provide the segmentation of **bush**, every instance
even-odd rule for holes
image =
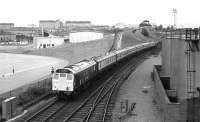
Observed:
[[[2,104],[0,104],[0,114],[3,114],[2,113]],[[2,115],[0,115],[0,116],[1,116]]]
[[[137,30],[135,28],[134,30],[132,30],[133,35]]]
[[[142,32],[141,32],[144,36],[148,37],[149,35],[149,33],[147,29],[143,28],[142,27]]]
[[[24,92],[18,96],[18,105],[23,105],[41,96],[46,93],[46,90],[43,88],[34,87],[32,88],[27,88],[29,89],[25,92]]]

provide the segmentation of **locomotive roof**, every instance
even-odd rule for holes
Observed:
[[[124,48],[120,50],[117,50],[116,52],[117,54],[127,50],[129,50],[133,48],[135,48],[139,45],[135,45],[133,46]]]
[[[96,62],[93,60],[83,60],[79,62],[65,67],[63,68],[66,69],[72,72],[72,73],[76,73],[80,72],[89,67],[95,64]]]

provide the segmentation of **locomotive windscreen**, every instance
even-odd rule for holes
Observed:
[[[72,75],[71,74],[67,74],[67,80],[72,80]]]
[[[59,78],[59,74],[54,74],[54,77],[52,78],[57,79]]]
[[[65,73],[61,73],[60,76],[61,77],[66,77],[66,74]]]

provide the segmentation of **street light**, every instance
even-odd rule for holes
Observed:
[[[177,24],[177,9],[173,9],[174,19],[174,28],[176,28]]]

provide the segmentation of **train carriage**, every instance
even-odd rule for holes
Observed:
[[[96,59],[98,68],[99,71],[103,71],[104,70],[109,66],[110,66],[116,62],[117,61],[116,54],[115,52],[112,52],[103,57],[100,57]]]
[[[136,51],[136,47],[138,46],[131,46],[133,47],[129,47],[116,51],[117,57],[117,61],[119,61],[125,57],[126,57],[132,54]]]

